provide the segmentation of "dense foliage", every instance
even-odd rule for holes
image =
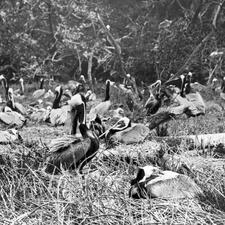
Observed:
[[[199,51],[192,57],[188,67],[201,77],[208,77],[208,72],[215,65],[208,59],[211,52],[224,46],[224,39],[225,17],[224,1],[220,0],[149,0],[145,1],[131,0],[120,1],[116,0],[96,0],[92,1],[84,0],[74,1],[54,0],[1,0],[0,5],[0,71],[10,78],[14,72],[16,77],[22,76],[29,78],[37,76],[57,77],[62,80],[76,78],[81,74],[88,75],[88,61],[91,56],[92,64],[92,75],[99,79],[105,79],[108,73],[120,75],[120,69],[118,65],[118,59],[113,46],[99,22],[97,14],[99,14],[106,25],[111,25],[108,29],[121,49],[121,54],[125,71],[136,76],[138,81],[150,82],[159,77],[167,80],[171,73],[176,73],[184,64],[195,48],[210,31],[214,28],[214,35],[200,47]],[[216,27],[212,28],[219,3],[222,6],[216,21]],[[222,76],[222,69],[217,76]]]

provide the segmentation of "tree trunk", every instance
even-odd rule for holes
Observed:
[[[110,32],[106,27],[104,23],[99,14],[98,13],[98,18],[100,23],[102,27],[105,31],[105,32],[108,37],[110,42],[113,46],[119,62],[120,69],[122,73],[122,76],[126,79],[128,79],[126,75],[126,71],[124,70],[123,63],[121,55],[121,48],[118,43],[114,38]],[[132,82],[136,96],[138,96],[138,91],[135,79],[130,79],[131,83]]]
[[[92,78],[92,65],[93,53],[92,51],[89,55],[88,64],[88,73],[87,71],[88,79],[89,87],[92,91],[93,92],[94,92]]]

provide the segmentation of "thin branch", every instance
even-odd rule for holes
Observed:
[[[176,74],[169,79],[166,83],[174,79],[180,75],[185,69],[187,67],[188,67],[196,53],[197,53],[202,46],[203,45],[213,36],[215,35],[215,33],[216,23],[221,10],[225,3],[225,0],[224,0],[217,6],[216,13],[215,12],[213,20],[212,25],[212,29],[210,33],[208,33],[208,35],[195,47],[193,51],[184,64],[177,72]]]

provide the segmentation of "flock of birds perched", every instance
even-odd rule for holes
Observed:
[[[109,137],[117,132],[124,130],[131,126],[131,120],[125,116],[123,108],[119,107],[114,111],[114,115],[117,119],[113,126],[107,128],[104,124],[105,116],[109,111],[112,104],[110,97],[110,88],[113,86],[117,88],[116,83],[106,80],[105,99],[97,104],[92,104],[96,101],[96,95],[89,89],[84,76],[81,76],[79,82],[71,81],[65,86],[60,85],[55,88],[54,93],[51,90],[47,91],[44,87],[44,79],[40,79],[40,88],[32,93],[32,97],[33,102],[28,106],[24,107],[22,104],[17,102],[31,96],[25,96],[24,82],[21,77],[19,81],[20,85],[20,89],[14,91],[9,86],[5,77],[1,74],[0,81],[4,89],[5,96],[1,99],[2,105],[0,116],[0,124],[11,126],[15,125],[19,127],[26,125],[26,121],[29,119],[52,124],[54,126],[70,123],[71,130],[70,134],[63,137],[52,140],[49,146],[49,155],[46,160],[45,169],[45,173],[57,174],[64,170],[71,170],[78,169],[81,174],[83,168],[96,154],[99,148],[99,139]],[[143,105],[147,112],[147,115],[154,115],[164,103],[166,104],[167,100],[171,98],[171,93],[175,93],[183,98],[193,91],[193,87],[197,83],[191,83],[193,73],[189,72],[172,81],[163,83],[159,80],[147,87],[149,93],[148,98]],[[123,90],[129,92],[132,87],[129,82],[130,76],[129,73],[123,85]],[[225,79],[223,79],[221,87],[221,93],[225,93]],[[49,102],[44,99],[53,99],[53,102]],[[139,92],[144,96],[144,89]],[[90,109],[87,114],[87,105]],[[217,81],[214,79],[213,84]]]

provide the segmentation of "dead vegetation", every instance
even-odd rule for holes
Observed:
[[[136,167],[142,165],[152,164],[159,165],[158,160],[149,160],[145,155],[145,151],[149,150],[151,142],[147,141],[141,144],[135,145],[122,145],[116,146],[117,149],[129,151],[134,151],[139,148],[143,153],[134,160],[126,161],[112,156],[107,160],[97,157],[94,159],[84,172],[85,179],[75,172],[71,173],[65,172],[61,175],[57,176],[48,176],[42,172],[43,164],[47,151],[45,144],[49,142],[49,139],[57,137],[64,133],[63,128],[53,128],[44,125],[39,127],[33,127],[25,128],[21,134],[26,141],[22,144],[8,145],[1,147],[3,152],[1,160],[0,183],[0,197],[1,201],[0,218],[1,224],[111,224],[224,224],[225,220],[224,214],[225,204],[225,179],[224,174],[225,168],[225,162],[224,158],[214,158],[213,151],[195,151],[194,155],[187,151],[189,147],[181,144],[177,147],[183,158],[183,160],[191,164],[192,176],[197,183],[203,190],[205,195],[202,199],[194,200],[174,200],[150,199],[134,200],[128,197],[128,194],[130,186],[129,182],[134,175]],[[207,117],[201,117],[190,120],[170,121],[170,134],[181,134],[185,128],[186,134],[192,134],[195,127],[196,132],[203,131],[207,132],[207,129],[211,128],[206,121]],[[105,148],[102,144],[100,151]],[[169,151],[169,146],[164,147]],[[219,125],[214,123],[215,126]]]
[[[150,138],[143,143],[132,145],[118,145],[110,149],[105,150],[105,144],[102,142],[99,152],[89,165],[84,168],[84,179],[76,172],[64,172],[60,175],[50,176],[43,172],[44,162],[48,154],[47,146],[53,138],[60,137],[69,132],[68,127],[52,127],[45,124],[31,124],[19,131],[24,141],[20,143],[1,145],[0,150],[1,154],[0,161],[0,224],[103,224],[225,224],[225,169],[224,146],[217,146],[213,148],[207,145],[205,149],[197,149],[185,142],[174,142],[170,144],[160,143],[164,154],[160,155],[160,151],[156,151],[159,145],[153,144],[156,139],[153,132]],[[199,199],[172,200],[158,199],[146,199],[136,200],[129,198],[130,181],[134,176],[137,166],[143,166],[152,164],[166,170],[171,170],[189,175],[203,190],[204,196]],[[224,132],[225,128],[223,112],[209,112],[204,116],[189,118],[183,115],[169,121],[158,133],[175,136]],[[111,151],[115,151],[123,153],[128,152],[133,153],[133,157],[123,157],[114,155]],[[168,156],[172,160],[162,161]],[[103,158],[102,153],[108,156]],[[148,155],[151,148],[152,154]],[[124,99],[120,98],[122,103]]]

